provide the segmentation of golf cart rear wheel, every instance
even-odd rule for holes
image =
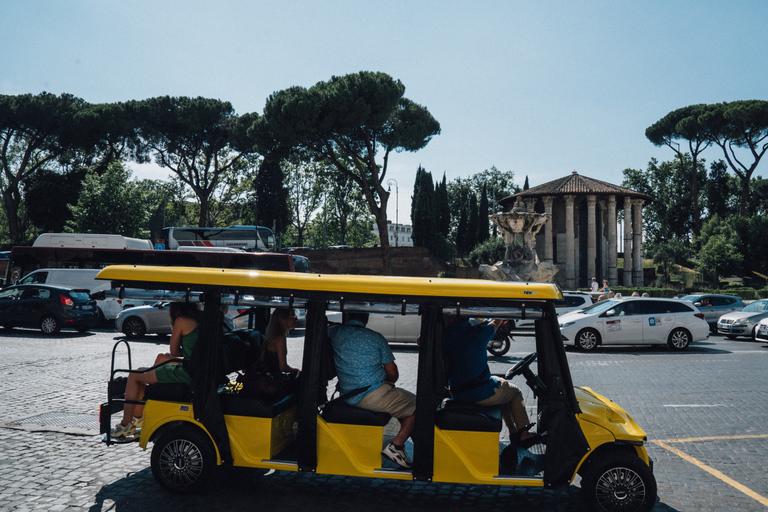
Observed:
[[[195,427],[189,426],[183,426],[169,430],[156,441],[151,454],[151,469],[155,478],[161,486],[170,491],[181,494],[189,494],[200,491],[204,487],[217,463],[214,449],[210,440],[204,433]]]

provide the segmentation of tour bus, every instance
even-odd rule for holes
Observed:
[[[257,230],[255,226],[231,226],[226,228],[208,227],[167,227],[163,229],[163,237],[166,241],[166,249],[175,250],[190,247],[207,247],[236,248],[247,250],[268,251],[275,249],[275,238],[271,229],[262,226],[258,226],[258,245],[256,245],[256,238]]]
[[[484,280],[256,272],[237,270],[114,266],[103,269],[99,275],[117,289],[136,287],[178,290],[203,305],[200,337],[191,357],[193,384],[157,384],[148,386],[142,400],[128,402],[145,404],[142,427],[136,439],[141,450],[153,443],[149,465],[157,482],[169,491],[181,493],[200,492],[218,465],[408,481],[518,486],[553,489],[570,485],[579,474],[583,493],[591,510],[651,510],[656,500],[656,483],[646,445],[646,433],[622,407],[588,387],[574,387],[558,326],[555,304],[563,295],[555,284],[494,282]],[[384,433],[391,417],[352,406],[334,396],[332,347],[328,338],[328,311],[419,315],[421,324],[416,381],[415,430],[406,448],[413,461],[412,469],[402,469],[380,455],[393,436]],[[536,398],[537,430],[545,441],[529,450],[513,446],[517,459],[511,465],[501,453],[510,441],[503,433],[500,409],[446,399],[447,369],[441,346],[443,314],[480,318],[535,319],[535,352],[519,360],[504,376],[510,380],[521,374]],[[243,393],[236,376],[248,368],[249,358],[238,354],[259,352],[261,335],[251,332],[239,337],[221,332],[219,312],[220,304],[307,310],[302,368],[296,391],[276,400],[257,399]],[[131,368],[129,343],[119,340],[113,350],[107,401],[100,405],[100,430],[106,444],[130,445],[110,437],[110,429],[125,403],[126,374],[144,371]],[[251,346],[237,345],[235,339],[250,339]],[[127,366],[115,362],[127,356]]]
[[[154,250],[148,240],[138,246],[127,237],[114,235],[51,236],[72,234],[42,234],[32,246],[17,246],[12,248],[6,272],[6,284],[13,284],[20,279],[38,269],[54,269],[58,268],[79,269],[100,269],[113,264],[159,265],[172,266],[235,268],[299,272],[310,272],[310,261],[305,257],[293,254],[275,253],[255,253],[240,251],[184,251]]]

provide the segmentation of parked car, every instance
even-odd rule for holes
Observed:
[[[709,335],[709,328],[702,313],[690,302],[677,299],[671,299],[636,297],[625,297],[605,300],[583,309],[562,315],[558,319],[564,345],[572,345],[583,350],[593,350],[601,345],[666,344],[672,349],[679,350],[687,348],[691,343],[706,339]]]
[[[44,268],[33,271],[20,279],[14,284],[39,284],[86,290],[96,301],[98,310],[103,318],[112,321],[123,308],[146,304],[145,302],[118,298],[116,294],[109,294],[111,284],[107,282],[96,280],[96,276],[100,269]]]
[[[556,312],[558,316],[587,307],[594,303],[590,294],[585,292],[563,292],[563,299],[555,301]],[[511,320],[513,329],[534,329],[534,320]]]
[[[116,331],[123,332],[128,338],[140,338],[148,334],[169,335],[172,331],[168,309],[170,302],[166,301],[159,301],[154,304],[130,308],[120,312],[115,320]],[[248,324],[247,308],[243,307],[230,306],[228,317],[232,319],[236,329],[247,328]]]
[[[57,333],[63,328],[75,329],[79,332],[85,332],[99,323],[99,314],[96,302],[90,298],[87,290],[72,289],[63,287],[34,284],[8,286],[0,292],[0,325],[8,329],[16,327],[39,328],[46,334],[52,335]]]
[[[386,338],[388,342],[405,343],[415,343],[420,333],[421,318],[418,314],[418,310],[409,307],[406,315],[391,313],[370,313],[367,327],[381,334]],[[338,323],[342,323],[342,313],[330,311],[326,315],[330,322]]]
[[[717,332],[717,322],[722,315],[728,313],[742,310],[746,305],[739,296],[708,294],[693,294],[682,297],[681,300],[686,300],[692,302],[704,315],[705,319],[709,325],[712,332]]]
[[[756,341],[763,341],[768,342],[768,318],[767,318],[760,321],[757,326],[754,337]]]
[[[751,337],[753,340],[756,339],[756,332],[758,323],[762,320],[768,317],[768,299],[762,299],[749,304],[740,311],[730,313],[722,315],[718,321],[717,326],[717,332],[723,334],[732,339],[741,336]]]

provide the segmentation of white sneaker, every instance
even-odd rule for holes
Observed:
[[[142,417],[138,417],[134,416],[131,423],[135,426],[135,428],[140,430],[142,428],[143,422],[143,415]]]
[[[385,457],[390,460],[402,467],[408,469],[412,469],[412,462],[405,451],[400,449],[396,448],[392,442],[390,442],[381,453]]]
[[[122,425],[122,423],[118,423],[110,432],[110,437],[117,438],[128,438],[137,435],[137,429],[133,422],[132,422],[127,425]]]

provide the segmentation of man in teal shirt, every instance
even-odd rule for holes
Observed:
[[[377,412],[386,412],[400,421],[401,428],[394,440],[386,446],[381,454],[404,468],[411,468],[412,463],[405,450],[405,443],[410,436],[415,426],[415,412],[416,398],[414,394],[394,385],[399,376],[394,356],[386,340],[382,335],[367,328],[368,314],[360,313],[344,313],[344,324],[332,326],[328,331],[334,351],[334,360],[339,381],[339,387],[342,394],[367,386],[366,390],[345,400],[351,405]]]

